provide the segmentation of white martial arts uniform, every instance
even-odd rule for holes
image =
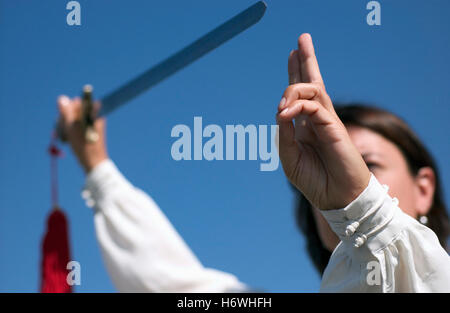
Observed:
[[[89,206],[95,209],[95,227],[98,240],[107,269],[117,289],[122,292],[232,292],[249,291],[248,287],[231,274],[204,267],[195,256],[167,219],[153,200],[145,193],[128,182],[118,170],[111,160],[105,160],[89,173],[82,194]],[[450,257],[440,245],[435,233],[401,211],[396,200],[388,196],[386,186],[381,186],[372,174],[369,186],[352,202],[344,209],[322,212],[332,228],[342,240],[334,252],[323,276],[321,291],[330,292],[417,292],[450,291]]]

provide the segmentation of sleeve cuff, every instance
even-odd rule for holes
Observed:
[[[336,210],[320,211],[328,222],[333,231],[338,235],[342,242],[347,243],[351,243],[354,247],[358,248],[365,244],[368,239],[387,226],[392,219],[396,211],[391,207],[394,203],[396,207],[399,201],[395,198],[391,198],[388,194],[388,186],[380,184],[372,173],[369,183],[365,190],[354,200],[344,208]]]
[[[87,175],[85,185],[83,189],[81,194],[82,198],[86,201],[86,205],[91,208],[95,206],[98,202],[102,200],[109,194],[111,194],[112,189],[119,187],[133,187],[120,172],[114,163],[110,159],[106,159],[99,164]]]

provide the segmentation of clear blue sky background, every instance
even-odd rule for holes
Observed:
[[[358,100],[371,102],[399,114],[410,123],[433,153],[441,170],[446,194],[450,193],[449,135],[450,99],[449,76],[450,35],[450,2],[445,0],[413,1],[381,1],[382,26],[372,28],[366,24],[366,0],[341,1],[309,0],[281,1],[268,1],[267,13],[260,23],[164,82],[111,115],[108,120],[108,146],[111,157],[126,176],[155,199],[204,265],[233,273],[249,285],[271,291],[318,291],[320,280],[306,254],[303,241],[295,226],[293,215],[293,195],[280,168],[274,172],[259,172],[259,161],[173,161],[170,154],[172,127],[180,123],[193,126],[193,116],[202,116],[204,124],[273,124],[275,111],[287,81],[287,57],[301,32],[310,32],[313,36],[322,73],[333,99],[345,101]],[[79,95],[82,86],[87,83],[94,84],[96,96],[100,96],[169,55],[256,1],[205,1],[81,1],[82,25],[70,27],[66,23],[66,1],[0,0],[0,291],[37,292],[39,283],[40,243],[50,206],[49,161],[46,151],[51,130],[57,115],[55,101],[58,94]],[[85,177],[66,146],[66,156],[60,163],[60,199],[70,220],[72,255],[82,265],[82,285],[76,288],[76,292],[115,291],[102,262],[95,236],[92,214],[79,196]]]

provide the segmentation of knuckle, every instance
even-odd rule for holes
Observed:
[[[289,85],[286,89],[284,94],[286,98],[287,97],[288,97],[294,93],[296,89],[296,85],[298,84],[291,84],[293,85]]]
[[[316,98],[326,99],[327,95],[328,96],[323,83],[318,82],[316,83],[312,83],[314,90],[315,90]]]
[[[312,101],[312,105],[313,109],[317,109],[323,106],[322,105],[319,101]]]
[[[287,89],[289,93],[290,93],[294,92],[297,88],[298,84],[292,84],[288,86]]]
[[[312,83],[318,94],[320,94],[324,93],[325,89],[323,84],[319,82],[316,82]]]

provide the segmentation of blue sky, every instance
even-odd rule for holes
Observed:
[[[305,252],[303,239],[296,229],[293,217],[293,195],[280,168],[273,172],[259,172],[260,161],[174,161],[171,157],[171,128],[178,124],[193,125],[194,116],[202,116],[204,125],[251,124],[274,124],[275,111],[287,81],[287,57],[301,32],[310,32],[315,42],[318,59],[327,88],[334,100],[370,102],[397,113],[409,122],[433,153],[440,168],[446,196],[450,193],[449,134],[450,100],[449,75],[450,35],[450,1],[381,1],[381,26],[367,26],[366,0],[331,1],[319,0],[267,1],[268,9],[261,22],[112,114],[108,119],[108,153],[129,180],[153,197],[204,265],[233,273],[249,285],[269,291],[312,292],[319,290],[320,280]],[[101,96],[184,46],[256,1],[239,0],[217,1],[81,1],[82,26],[66,25],[66,1],[0,0],[0,236],[0,291],[38,291],[40,244],[50,206],[49,160],[46,150],[57,113],[55,101],[59,94],[78,95],[84,83],[92,83],[96,96]],[[95,237],[92,214],[79,196],[85,177],[66,146],[66,157],[60,161],[60,201],[70,220],[70,233],[73,259],[81,263],[83,285],[75,287],[77,292],[115,291],[105,270]]]

